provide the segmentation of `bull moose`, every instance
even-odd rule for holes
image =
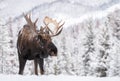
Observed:
[[[40,73],[43,74],[44,74],[44,67],[43,69],[44,62],[44,58],[46,58],[50,55],[51,56],[57,56],[57,48],[53,42],[52,41],[51,37],[52,37],[56,36],[60,34],[63,28],[64,23],[60,25],[61,22],[58,23],[57,21],[50,18],[46,16],[43,21],[45,25],[43,28],[42,26],[38,32],[36,29],[36,24],[38,20],[37,18],[34,23],[33,21],[32,23],[31,16],[27,14],[25,15],[24,13],[24,17],[27,22],[27,24],[23,26],[23,28],[19,31],[18,35],[17,46],[19,62],[19,74],[23,74],[24,68],[27,60],[34,60],[35,70],[35,74],[38,75],[37,66],[38,64],[40,68]],[[49,24],[53,24],[55,27],[55,32],[54,32],[50,29]]]

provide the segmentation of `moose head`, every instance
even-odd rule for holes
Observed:
[[[45,25],[43,28],[42,26],[38,32],[36,29],[36,24],[38,20],[37,18],[34,23],[33,21],[32,23],[31,16],[29,15],[24,15],[24,17],[27,22],[27,24],[23,26],[23,27],[20,31],[18,35],[17,46],[18,51],[19,63],[19,74],[23,74],[24,67],[27,60],[34,60],[35,64],[35,74],[38,74],[37,69],[37,65],[38,63],[40,67],[40,71],[42,75],[44,72],[44,67],[43,69],[44,62],[44,58],[46,58],[50,55],[51,56],[57,56],[57,48],[53,42],[52,41],[52,37],[56,36],[60,34],[63,28],[64,22],[61,26],[59,21],[59,23],[58,23],[54,20],[48,17],[45,17],[43,21]],[[49,24],[53,24],[55,28],[55,31],[52,31],[49,26]]]
[[[42,36],[44,43],[46,41],[47,46],[49,53],[50,56],[57,56],[57,50],[56,46],[52,43],[52,37],[54,37],[60,34],[63,28],[64,23],[60,25],[61,22],[58,23],[57,21],[50,18],[46,16],[44,19],[44,21],[43,21],[45,25],[44,27],[41,26],[39,34],[40,35]],[[49,24],[50,24],[54,25],[55,29],[54,27],[55,30],[53,31],[50,29]]]
[[[43,42],[47,45],[43,45],[46,47],[48,52],[50,56],[57,56],[57,48],[53,42],[52,41],[52,37],[54,37],[60,34],[63,28],[62,25],[63,27],[64,23],[60,25],[60,21],[59,23],[57,22],[55,21],[57,20],[54,20],[46,16],[43,21],[45,25],[43,28],[41,25],[40,32],[39,30],[38,35],[42,36],[43,39],[40,41],[45,41]],[[38,75],[37,66],[37,61],[33,61],[35,62],[35,74]],[[55,28],[55,30],[53,31],[50,29],[49,24],[53,24]],[[43,74],[43,72],[40,73]]]

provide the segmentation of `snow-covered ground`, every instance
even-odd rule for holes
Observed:
[[[103,78],[89,77],[85,77],[75,76],[61,75],[53,76],[55,75],[43,76],[45,75],[41,76],[37,76],[33,75],[29,76],[13,75],[0,75],[0,81],[120,81],[120,78],[118,77],[109,77]]]

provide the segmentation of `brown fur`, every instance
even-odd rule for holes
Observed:
[[[36,29],[37,25],[36,27],[36,23],[38,20],[37,18],[35,22],[32,22],[30,16],[31,15],[24,15],[25,20],[27,21],[27,25],[24,25],[20,32],[19,33],[17,43],[18,54],[19,60],[19,74],[23,74],[23,71],[27,60],[34,60],[35,66],[35,74],[38,74],[37,65],[38,63],[40,68],[40,73],[43,74],[44,74],[44,67],[43,69],[44,62],[44,58],[46,58],[49,56],[47,55],[53,56],[57,56],[57,47],[53,44],[55,43],[52,43],[51,37],[56,36],[60,34],[62,30],[62,28],[61,28],[63,24],[59,26],[59,23],[56,22],[49,18],[45,18],[45,25],[47,25],[43,28],[41,28],[39,34]],[[49,19],[51,20],[47,23],[51,23],[55,24],[55,25],[57,28],[55,35],[49,28],[46,23]],[[51,36],[49,32],[53,33],[52,34]],[[58,31],[59,30],[61,31]]]
[[[23,49],[23,48],[25,45],[25,44],[29,46],[30,45],[32,45],[30,43],[32,42],[35,36],[37,36],[37,33],[35,32],[31,29],[30,29],[29,25],[24,25],[23,29],[20,31],[20,39],[19,40],[20,44],[20,48]]]

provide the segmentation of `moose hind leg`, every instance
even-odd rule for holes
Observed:
[[[39,64],[41,76],[42,75],[44,74],[44,67],[43,69],[44,63],[44,59],[40,58],[38,62]]]
[[[19,58],[19,74],[23,75],[24,68],[26,63],[26,59],[22,58]]]

